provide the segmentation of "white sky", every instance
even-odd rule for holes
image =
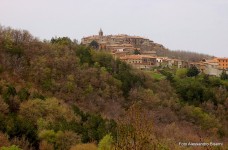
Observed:
[[[9,26],[18,29],[25,29],[29,31],[35,36],[41,39],[50,39],[55,36],[66,36],[79,40],[84,36],[97,34],[100,28],[102,28],[105,34],[126,34],[143,36],[163,45],[172,50],[186,50],[214,55],[221,57],[228,57],[228,0],[0,0],[0,24],[4,26]]]

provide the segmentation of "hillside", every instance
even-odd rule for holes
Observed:
[[[127,149],[140,149],[144,150],[157,149],[195,149],[195,147],[180,146],[178,142],[216,142],[223,143],[223,146],[212,146],[211,149],[227,149],[228,139],[228,82],[215,77],[200,75],[189,77],[186,70],[159,70],[155,73],[158,78],[153,77],[154,73],[134,69],[125,63],[113,58],[111,54],[79,45],[66,37],[53,39],[49,41],[41,41],[33,37],[29,32],[0,27],[0,142],[0,147],[8,147],[14,145],[19,149],[72,149],[96,149],[114,148],[118,150]],[[206,147],[199,147],[200,150]]]
[[[163,57],[167,57],[177,59],[186,60],[192,62],[198,62],[204,59],[210,59],[214,56],[211,56],[206,54],[202,54],[194,52],[187,51],[181,50],[170,50],[159,44],[155,44],[158,46],[154,46],[153,49],[155,52],[156,50],[157,55]]]

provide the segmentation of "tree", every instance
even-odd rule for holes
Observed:
[[[0,133],[0,148],[4,146],[10,146],[10,141],[8,140],[8,136],[7,135],[2,133],[1,131]]]
[[[71,110],[69,106],[63,102],[55,98],[49,98],[45,100],[46,101],[39,99],[29,100],[24,102],[21,104],[19,114],[25,118],[29,121],[30,121],[37,125],[37,123],[40,128],[45,128],[46,125],[54,124],[60,120],[63,119],[67,121],[65,122],[76,121],[80,120],[80,118],[74,115],[73,110]]]
[[[222,73],[220,76],[221,80],[228,80],[228,75],[224,69]]]
[[[65,149],[69,150],[72,146],[77,144],[80,143],[80,136],[79,136],[75,133],[71,131],[67,131],[61,132],[63,131],[58,131],[56,134],[56,146],[57,146],[59,150],[65,150]]]
[[[176,89],[177,93],[181,96],[182,100],[186,101],[190,103],[193,103],[197,105],[203,102],[204,100],[204,92],[205,88],[204,88],[203,84],[202,84],[197,80],[195,80],[191,78],[187,78],[185,79],[180,79],[176,81]]]
[[[141,54],[139,50],[134,50],[134,54],[136,55]]]
[[[6,132],[9,136],[10,139],[17,137],[21,138],[24,137],[29,142],[31,146],[36,147],[38,147],[38,139],[37,130],[36,126],[35,126],[28,120],[18,116],[13,116],[8,117],[7,123]]]
[[[180,69],[179,68],[176,72],[176,76],[178,76],[180,78],[185,78],[187,76],[187,72],[188,70],[184,68]]]
[[[16,96],[17,94],[15,87],[12,85],[7,85],[7,87],[3,92],[3,96],[2,96],[4,100],[4,102],[10,107],[8,107],[10,112],[17,112],[19,109],[19,105],[20,103]]]
[[[193,77],[198,75],[200,72],[196,66],[192,66],[188,69],[187,74],[188,77]]]
[[[95,49],[98,49],[99,47],[99,45],[97,41],[93,40],[89,45],[91,47]]]
[[[170,72],[165,70],[161,70],[160,73],[165,76],[167,77],[165,78],[171,82],[175,81],[174,80],[174,78],[173,73]]]
[[[0,95],[0,113],[3,114],[8,114],[9,112],[8,106],[9,107],[4,101]]]
[[[80,142],[80,137],[75,133],[71,131],[63,131],[65,132],[61,131],[55,132],[52,130],[45,130],[41,131],[39,135],[40,139],[44,140],[42,141],[47,141],[48,144],[52,144],[54,147],[54,149],[61,150],[69,149],[74,145],[75,145]]]
[[[93,61],[98,63],[101,67],[105,67],[108,72],[112,73],[115,66],[115,60],[114,60],[112,55],[106,52],[93,52],[92,55],[92,59]]]
[[[69,46],[73,43],[69,37],[60,37],[58,38],[56,37],[51,39],[51,43],[54,44],[67,45]]]
[[[92,59],[91,49],[90,48],[86,48],[81,46],[77,48],[76,51],[76,55],[79,57],[80,61],[81,64],[86,63],[88,63],[90,65],[94,63]]]
[[[21,149],[25,150],[29,150],[33,149],[32,146],[28,140],[27,140],[25,136],[21,136],[23,137],[14,137],[14,138],[10,140],[11,144],[12,145],[16,145],[20,147]]]
[[[129,149],[139,150],[142,149],[156,149],[155,145],[154,144],[154,140],[152,120],[147,112],[140,107],[139,105],[135,104],[131,106],[127,112],[125,117],[121,120],[119,122],[117,129],[117,135],[115,147],[116,150]]]

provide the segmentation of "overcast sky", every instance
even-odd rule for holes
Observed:
[[[25,29],[29,31],[35,36],[41,39],[50,39],[55,36],[66,36],[79,40],[84,36],[98,34],[99,29],[102,28],[105,35],[110,34],[125,34],[142,36],[150,39],[157,43],[159,43],[172,50],[186,50],[208,54],[221,57],[228,57],[228,0],[0,0],[0,24],[4,26],[9,26],[18,29]]]

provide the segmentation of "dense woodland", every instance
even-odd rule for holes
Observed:
[[[223,142],[223,147],[199,147],[199,149],[228,149],[228,80],[201,74],[193,69],[167,69],[157,70],[155,72],[165,77],[160,79],[153,78],[148,72],[134,69],[125,63],[113,58],[111,54],[101,51],[97,51],[90,47],[83,46],[67,37],[58,38],[42,41],[32,36],[27,30],[16,30],[0,26],[0,147],[4,150],[37,150],[65,150],[69,149],[74,150],[132,150],[153,150],[196,149],[196,147],[187,147],[179,146],[178,142]]]

